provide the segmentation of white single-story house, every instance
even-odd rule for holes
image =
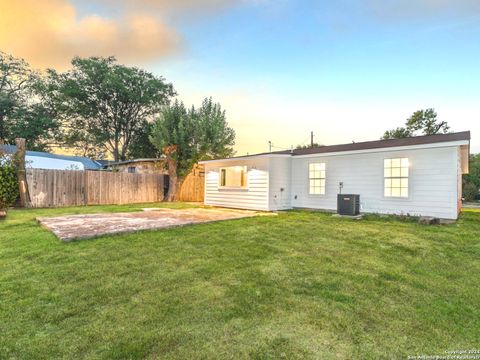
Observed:
[[[463,132],[374,141],[266,153],[200,162],[205,165],[205,205],[269,211],[303,208],[337,210],[337,194],[360,194],[360,211],[370,213],[425,216],[456,220],[461,208],[462,184],[462,174],[468,173],[470,132]]]
[[[38,169],[74,170],[100,170],[103,166],[99,163],[86,157],[65,155],[53,154],[45,152],[31,151],[26,151],[25,159],[27,168]],[[14,154],[17,150],[16,145],[0,145],[0,150],[8,154]]]

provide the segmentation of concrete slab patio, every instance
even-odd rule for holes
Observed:
[[[199,208],[185,209],[172,209],[157,208],[153,209],[146,209],[142,212],[116,213],[106,213],[52,217],[36,218],[43,226],[51,231],[60,239],[64,241],[70,241],[78,239],[86,239],[108,234],[114,234],[131,232],[143,230],[159,229],[193,224],[258,216],[268,214],[254,211],[243,210],[223,209],[216,208],[212,209]]]

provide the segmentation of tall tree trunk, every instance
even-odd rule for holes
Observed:
[[[114,160],[115,162],[119,162],[120,160],[119,156],[118,147],[114,147],[113,152]]]
[[[19,187],[20,197],[20,207],[30,207],[30,198],[29,194],[27,181],[26,176],[25,159],[26,149],[26,143],[25,139],[21,138],[17,138],[16,141],[17,151],[15,155],[17,164],[17,175]]]
[[[163,148],[162,151],[166,158],[169,177],[169,189],[164,201],[171,202],[177,201],[184,179],[183,177],[179,177],[177,173],[177,162],[172,156],[176,151],[177,148],[176,145],[171,145]]]
[[[6,132],[6,128],[4,116],[2,115],[0,115],[0,140],[5,141],[7,136]]]
[[[172,202],[177,201],[181,190],[182,185],[184,181],[184,178],[177,175],[177,166],[176,161],[167,156],[167,162],[169,178],[169,189],[165,199],[165,201]]]

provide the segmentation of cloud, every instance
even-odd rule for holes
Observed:
[[[0,0],[0,49],[15,56],[23,57],[33,65],[40,68],[53,67],[60,69],[67,68],[73,56],[106,56],[113,55],[126,62],[146,62],[159,57],[170,55],[179,49],[182,44],[182,39],[179,33],[158,16],[141,11],[124,13],[117,18],[108,18],[93,14],[80,17],[74,5],[67,0],[51,0],[47,1],[29,0]]]
[[[171,25],[181,18],[191,21],[204,16],[236,6],[249,5],[255,6],[268,3],[273,0],[83,0],[76,2],[72,0],[0,0],[0,50],[25,59],[35,67],[40,68],[53,67],[60,70],[69,67],[71,59],[75,56],[116,56],[119,61],[134,64],[142,64],[175,54],[184,48],[184,40],[179,31]]]
[[[161,14],[164,18],[171,15],[175,16],[179,15],[183,17],[194,18],[199,18],[205,15],[214,14],[231,8],[241,6],[264,7],[278,8],[291,0],[83,0],[83,3],[90,2],[91,5],[99,6],[99,4],[111,10],[122,9],[125,11],[134,11],[140,9],[149,13]]]
[[[240,2],[239,0],[174,0],[176,1],[168,0],[121,0],[126,5],[137,7],[137,6],[148,7],[152,9],[156,9],[161,11],[170,10],[174,10],[207,9],[205,10],[212,9],[217,10],[217,9],[232,5],[232,4]],[[113,2],[118,4],[118,1],[113,1]],[[113,0],[105,0],[110,2]]]
[[[175,10],[193,10],[191,9],[199,10],[203,9],[207,10],[212,9],[217,11],[234,5],[262,5],[287,1],[288,0],[173,0],[100,0],[107,4],[118,6],[119,4],[124,6],[137,7],[139,6],[162,11]]]

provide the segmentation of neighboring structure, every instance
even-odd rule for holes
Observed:
[[[111,162],[107,163],[104,167],[109,170],[114,171],[129,173],[152,174],[169,174],[164,165],[165,163],[163,158],[146,158],[144,159],[139,159],[129,160],[117,162]]]
[[[68,170],[100,170],[102,167],[100,163],[85,157],[76,156],[60,155],[43,152],[31,151],[26,151],[26,168],[43,169]],[[12,145],[0,145],[0,147],[6,154],[13,154],[17,151],[16,146]]]
[[[107,168],[108,166],[109,165],[114,163],[116,162],[112,160],[96,159],[95,162],[99,163],[102,167],[103,168]]]
[[[233,158],[205,161],[201,162],[205,167],[205,205],[270,211],[297,208],[306,208],[332,210],[337,209],[337,194],[359,194],[361,211],[373,213],[430,216],[448,219],[456,219],[461,208],[462,174],[468,173],[470,131],[457,133],[374,141],[267,153]]]

